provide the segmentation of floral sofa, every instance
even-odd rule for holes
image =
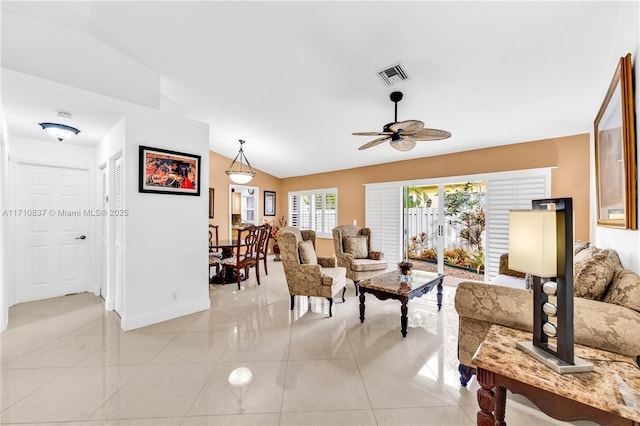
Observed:
[[[640,366],[640,278],[635,272],[623,268],[616,252],[612,250],[602,250],[584,243],[575,247],[574,262],[574,337],[575,343],[637,358]],[[496,324],[532,332],[532,294],[525,288],[524,277],[520,276],[523,281],[522,289],[478,282],[463,282],[458,285],[455,297],[455,307],[459,315],[458,351],[460,379],[461,385],[466,385],[475,372],[472,359],[476,351],[485,338],[492,324]],[[510,274],[506,264],[501,262],[500,274]]]

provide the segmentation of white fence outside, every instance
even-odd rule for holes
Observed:
[[[408,228],[410,237],[417,236],[419,237],[422,232],[426,233],[428,244],[421,249],[437,248],[438,208],[408,208]],[[475,247],[470,247],[466,239],[461,238],[458,231],[445,220],[444,227],[444,249],[452,249],[461,247],[467,250],[475,250]],[[482,240],[484,243],[484,231]]]

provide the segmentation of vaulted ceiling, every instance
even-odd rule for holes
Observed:
[[[138,103],[210,124],[210,149],[232,158],[237,152],[239,139],[246,139],[245,152],[253,166],[280,178],[589,132],[619,58],[628,52],[619,50],[620,41],[638,36],[638,2],[587,1],[549,2],[416,1],[370,2],[248,2],[194,1],[60,2],[2,1],[2,105],[11,137],[45,138],[36,123],[52,118],[57,110],[69,110],[82,133],[68,143],[91,145],[100,140],[119,116],[119,100]],[[405,98],[398,104],[398,118],[424,120],[426,127],[449,130],[453,136],[443,141],[421,142],[412,151],[400,152],[385,144],[359,152],[358,147],[373,138],[350,135],[356,131],[378,131],[394,118],[389,93],[402,90]],[[410,79],[386,87],[376,73],[400,61]],[[23,74],[38,77],[38,85]],[[98,102],[86,93],[102,96]]]

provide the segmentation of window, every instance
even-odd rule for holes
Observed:
[[[316,231],[317,237],[332,238],[332,230],[337,224],[337,188],[330,188],[328,189],[323,189],[295,192],[289,192],[289,218],[288,223],[293,226],[303,229],[311,229]]]

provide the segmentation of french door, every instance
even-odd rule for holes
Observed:
[[[500,255],[508,251],[508,211],[515,209],[531,209],[531,200],[550,197],[550,170],[546,168],[457,177],[365,185],[366,203],[365,226],[372,229],[372,242],[375,249],[383,252],[390,264],[402,260],[409,252],[418,252],[437,261],[437,272],[443,273],[446,256],[448,264],[464,254],[469,268],[476,269],[471,265],[484,266],[484,278],[487,282],[497,275]],[[462,214],[452,218],[452,212],[458,211],[456,204],[466,197],[473,202],[467,203],[473,210],[471,215]],[[476,217],[481,212],[476,211],[481,205],[484,209],[484,218]],[[459,245],[462,250],[454,250]]]

